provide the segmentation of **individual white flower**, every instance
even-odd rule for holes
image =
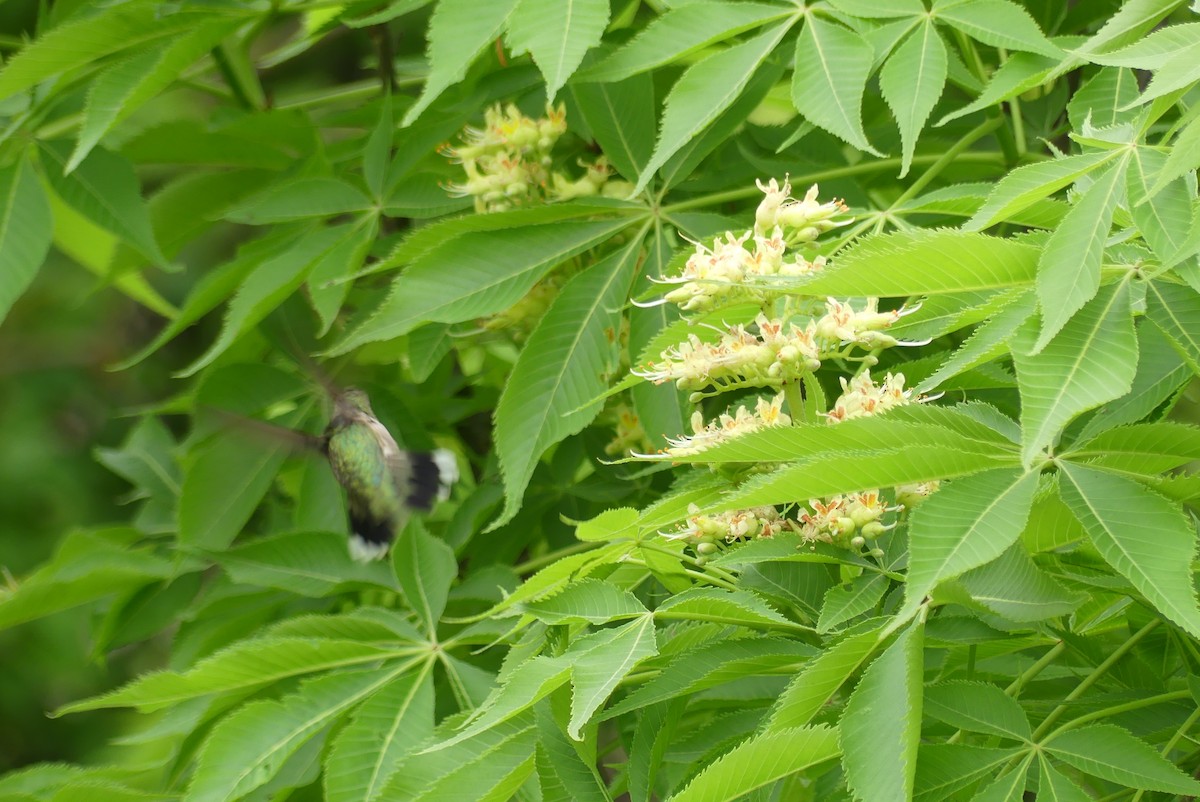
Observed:
[[[839,380],[844,391],[836,401],[827,416],[831,423],[879,414],[895,407],[910,403],[912,392],[904,389],[905,376],[901,373],[886,373],[882,383],[878,385],[872,380],[869,371],[865,371],[848,382],[844,377]]]

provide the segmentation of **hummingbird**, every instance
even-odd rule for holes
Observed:
[[[358,388],[349,388],[335,396],[333,414],[320,440],[320,447],[326,456],[336,479],[346,493],[350,525],[349,550],[354,560],[365,561],[384,558],[396,534],[405,524],[411,511],[429,511],[437,500],[444,500],[458,477],[457,463],[452,452],[442,449],[430,453],[403,450],[373,412],[367,394]]]

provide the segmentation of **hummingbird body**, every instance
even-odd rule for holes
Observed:
[[[403,450],[374,414],[366,394],[351,387],[335,399],[334,412],[324,435],[324,449],[336,479],[346,492],[351,529],[350,552],[358,560],[378,559],[384,557],[395,535],[406,523],[410,510],[428,511],[437,499],[446,497],[450,486],[457,478],[456,464],[451,452],[441,451],[432,454]]]

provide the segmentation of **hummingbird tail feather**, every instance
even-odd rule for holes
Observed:
[[[351,533],[348,540],[349,551],[351,558],[357,562],[365,563],[383,559],[389,551],[390,541],[372,541],[365,538],[356,533]]]
[[[411,469],[407,502],[413,508],[424,511],[430,510],[436,501],[448,498],[452,486],[458,479],[457,463],[453,453],[444,448],[431,453],[419,452],[409,452],[409,461]]]

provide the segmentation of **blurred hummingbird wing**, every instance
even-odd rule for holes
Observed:
[[[422,511],[431,510],[436,500],[448,498],[448,489],[458,478],[457,469],[452,453],[441,451],[432,453],[411,451],[400,448],[390,433],[378,420],[372,419],[368,424],[380,447],[397,490],[409,507]]]
[[[312,451],[325,451],[325,437],[313,435],[216,407],[206,406],[202,409],[223,427],[235,429],[249,436],[258,438],[265,443],[278,444],[283,443],[295,452]]]

